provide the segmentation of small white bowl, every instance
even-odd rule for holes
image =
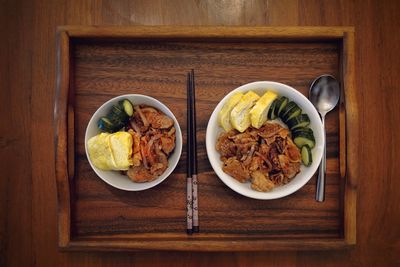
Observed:
[[[269,81],[258,81],[241,86],[231,92],[222,99],[213,112],[208,123],[206,135],[206,147],[209,160],[215,172],[224,183],[233,190],[240,194],[251,198],[264,200],[281,198],[291,194],[298,190],[308,182],[317,170],[322,157],[325,138],[321,120],[317,111],[311,102],[303,95],[292,87],[281,83]],[[246,92],[252,90],[261,96],[265,91],[270,90],[275,92],[280,96],[285,96],[297,103],[302,110],[310,117],[310,127],[313,131],[316,143],[315,147],[312,150],[313,163],[309,167],[301,166],[300,173],[295,176],[292,181],[285,185],[275,187],[272,191],[266,192],[259,192],[251,189],[251,183],[241,183],[227,174],[223,172],[219,153],[215,147],[219,135],[223,130],[219,125],[217,121],[218,114],[226,101],[236,92]]]
[[[182,133],[178,122],[174,115],[167,106],[152,97],[136,94],[126,94],[111,99],[102,105],[93,115],[90,120],[86,129],[85,138],[85,149],[88,160],[92,168],[101,179],[108,184],[118,189],[130,191],[139,191],[148,189],[157,185],[166,179],[174,170],[180,158],[182,149]],[[168,116],[173,119],[176,130],[176,145],[174,151],[168,158],[169,166],[161,176],[151,182],[139,183],[132,182],[126,175],[122,175],[119,171],[104,171],[97,168],[93,165],[89,157],[87,143],[90,138],[102,132],[98,128],[97,123],[100,118],[107,115],[113,105],[123,99],[129,99],[132,103],[134,105],[142,104],[151,106],[156,108]]]

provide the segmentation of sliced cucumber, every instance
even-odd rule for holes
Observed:
[[[131,102],[127,99],[124,99],[113,105],[107,115],[107,116],[100,118],[98,122],[98,126],[100,130],[108,132],[114,132],[119,130],[123,128],[128,123],[129,119],[129,117],[133,115],[133,106]]]
[[[279,101],[276,106],[275,111],[275,115],[281,117],[281,113],[284,109],[286,106],[288,102],[289,101],[287,97],[281,97],[279,100]]]
[[[123,108],[123,110],[127,116],[131,117],[132,116],[134,111],[133,106],[133,105],[128,99],[124,99],[124,100],[119,101],[119,105]]]
[[[116,128],[115,124],[108,118],[106,117],[101,117],[98,122],[98,125],[99,129],[105,132],[114,132]]]
[[[311,149],[308,145],[304,145],[301,149],[301,158],[304,165],[308,167],[309,166],[312,164],[312,156]]]
[[[297,107],[298,108],[293,108],[288,115],[284,117],[283,120],[286,122],[295,117],[299,116],[302,112],[301,108]]]
[[[298,133],[306,133],[312,135],[313,135],[313,133],[312,129],[311,129],[307,127],[301,127],[294,129],[292,132],[292,136],[296,136],[300,134]]]
[[[276,105],[278,101],[278,99],[275,99],[272,103],[268,112],[268,116],[267,114],[268,119],[272,120],[276,119],[276,116],[274,112]]]
[[[299,132],[296,136],[292,136],[294,137],[293,141],[296,145],[297,147],[301,148],[305,145],[307,145],[311,148],[313,148],[315,145],[315,140],[314,136],[308,133],[304,132]]]
[[[292,102],[289,102],[285,109],[283,114],[281,117],[282,121],[286,122],[285,123],[289,120],[295,117],[296,117],[302,113],[302,111],[299,107],[295,102],[291,101]]]
[[[298,105],[295,102],[291,101],[289,101],[282,111],[280,115],[281,119],[282,118],[294,107]]]
[[[109,117],[114,119],[115,120],[122,122],[128,122],[126,121],[130,118],[129,117],[125,112],[123,109],[123,107],[119,105],[113,105],[109,114]]]
[[[301,127],[305,127],[309,125],[310,124],[310,120],[307,114],[301,114],[287,121],[286,123],[290,130],[294,130],[297,128]]]
[[[115,128],[122,128],[122,126],[124,126],[127,122],[127,120],[113,113],[109,113],[107,116],[107,117],[111,122],[113,124]]]
[[[274,109],[273,109],[271,114],[271,118],[276,119],[278,117],[277,113],[280,103],[280,99],[276,99],[275,102]]]
[[[286,123],[290,117],[292,118],[297,116],[301,114],[301,110],[295,102],[291,101],[286,105],[286,106],[282,113],[283,114],[279,117],[283,120],[282,121]]]

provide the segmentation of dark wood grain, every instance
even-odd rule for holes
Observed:
[[[400,41],[398,13],[400,1],[392,0],[378,1],[374,0],[360,1],[271,0],[195,1],[158,0],[152,1],[136,0],[45,1],[1,0],[0,5],[0,31],[2,36],[0,74],[1,120],[1,168],[0,201],[2,205],[0,216],[0,266],[209,266],[395,266],[399,265],[400,243],[400,215],[398,190],[400,183],[397,159],[400,155],[399,132],[400,116],[391,107],[399,106],[400,67],[398,62]],[[357,94],[360,109],[358,138],[356,153],[360,160],[357,209],[357,247],[349,251],[301,252],[242,252],[238,253],[146,252],[127,253],[61,252],[57,249],[57,200],[54,174],[53,111],[55,93],[56,61],[55,37],[56,25],[227,25],[314,26],[355,26],[355,55]],[[377,153],[377,139],[383,152]],[[22,167],[15,162],[25,162]]]
[[[32,168],[30,163],[33,159],[30,149],[32,144],[31,135],[30,102],[32,94],[31,87],[32,75],[30,65],[32,61],[30,46],[33,37],[31,31],[27,28],[32,22],[30,12],[32,7],[30,3],[20,7],[18,11],[19,17],[12,21],[8,20],[10,11],[15,15],[14,4],[0,1],[0,32],[3,37],[0,46],[0,99],[1,103],[0,108],[0,155],[1,173],[0,178],[0,266],[6,266],[11,262],[16,266],[25,266],[30,264],[33,251],[31,244],[33,240],[32,235],[32,216],[31,201],[33,194],[31,179]],[[21,257],[19,251],[23,251],[25,256]],[[11,38],[8,32],[13,33]]]
[[[69,99],[65,94],[57,98],[61,107],[70,102],[73,112],[63,119],[68,121],[68,131],[58,132],[59,139],[67,140],[68,155],[74,154],[75,158],[68,157],[68,175],[71,181],[71,208],[66,207],[66,212],[71,212],[71,237],[67,231],[61,231],[60,245],[64,247],[85,248],[78,240],[93,239],[87,248],[95,248],[96,240],[99,248],[128,248],[130,243],[100,243],[100,238],[122,238],[132,240],[131,246],[138,248],[173,248],[178,249],[227,250],[218,240],[237,240],[238,246],[230,249],[256,250],[268,248],[267,244],[245,243],[253,239],[304,240],[303,249],[316,249],[315,245],[307,241],[319,238],[318,247],[322,249],[345,246],[336,240],[345,240],[345,216],[354,217],[356,211],[346,212],[343,205],[345,177],[340,176],[340,147],[345,150],[344,134],[340,140],[338,108],[327,117],[327,178],[327,200],[321,205],[313,200],[315,179],[293,195],[284,199],[269,201],[258,201],[242,197],[225,186],[213,172],[205,151],[205,131],[209,117],[217,104],[227,93],[240,85],[257,80],[274,80],[289,84],[306,95],[313,79],[326,72],[340,78],[342,71],[346,77],[351,75],[342,69],[341,62],[352,63],[341,58],[346,55],[340,41],[346,28],[275,28],[270,30],[266,28],[176,28],[98,28],[62,27],[59,32],[68,34],[71,38]],[[192,68],[196,69],[197,81],[197,106],[202,111],[197,118],[199,142],[200,216],[202,223],[202,234],[190,239],[184,234],[185,202],[185,188],[184,155],[173,174],[161,186],[142,192],[125,192],[112,188],[100,180],[91,169],[86,157],[83,143],[86,126],[91,116],[97,108],[111,97],[129,93],[147,94],[164,102],[175,114],[184,130],[186,126],[185,71]],[[143,238],[158,239],[158,245],[135,245],[134,241]],[[288,241],[273,248],[300,249],[297,243]],[[196,239],[205,240],[214,239],[201,246],[195,244]],[[69,145],[73,141],[63,135],[73,136],[76,141],[73,146]],[[181,244],[169,243],[170,238],[180,240]],[[164,38],[166,32],[175,32],[168,39]],[[355,231],[350,239],[349,245],[355,242]],[[280,42],[287,34],[289,42]],[[241,31],[247,34],[238,41]],[[61,46],[62,51],[68,51],[68,46]],[[100,39],[87,38],[95,36],[104,38]],[[60,220],[70,219],[63,215]],[[71,244],[63,243],[70,238]],[[61,223],[60,229],[64,228],[65,223]],[[314,32],[315,40],[310,39]],[[70,194],[58,191],[65,196]],[[63,172],[63,166],[57,166]],[[189,37],[193,40],[185,41]]]
[[[75,127],[74,122],[74,108],[73,103],[74,95],[71,86],[72,77],[71,70],[70,46],[68,34],[65,32],[60,32],[57,37],[58,38],[57,65],[57,90],[55,108],[55,116],[54,120],[55,130],[55,157],[58,201],[59,213],[59,242],[60,246],[65,246],[70,241],[71,223],[70,204],[72,188],[70,182],[74,177],[74,163],[75,157],[74,152],[74,142],[75,138],[74,131]],[[68,101],[58,101],[62,99],[68,99]]]

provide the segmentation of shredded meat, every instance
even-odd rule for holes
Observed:
[[[256,142],[258,139],[258,137],[250,132],[246,132],[235,135],[227,137],[236,143],[241,144],[245,144],[251,142]]]
[[[279,155],[278,157],[283,174],[289,179],[294,177],[300,170],[300,164],[298,164],[295,162],[290,162],[290,158],[284,155]]]
[[[280,137],[284,139],[289,135],[289,130],[276,123],[266,123],[264,126],[259,129],[258,135],[262,137],[268,145],[271,145],[275,141],[277,137]]]
[[[263,163],[263,159],[261,157],[255,156],[251,158],[251,162],[249,168],[250,171],[254,171],[261,168]]]
[[[270,179],[275,183],[273,184],[285,184],[285,176],[280,172],[275,173],[270,175]]]
[[[259,171],[255,171],[251,173],[252,181],[251,188],[257,191],[264,192],[271,191],[275,186],[275,185],[272,181],[268,179],[266,175]]]
[[[278,132],[282,130],[283,127],[280,125],[276,123],[266,123],[259,129],[258,133],[261,137],[266,138],[271,137],[277,135]]]
[[[236,156],[236,151],[237,149],[235,143],[229,138],[237,133],[235,130],[233,130],[226,133],[221,134],[216,145],[216,149],[221,155],[221,157],[225,158],[229,158],[233,156]]]
[[[137,182],[148,182],[154,180],[164,172],[168,167],[168,156],[175,149],[176,130],[173,124],[173,120],[153,107],[143,106],[134,106],[135,112],[131,119],[130,125],[133,127],[128,132],[133,136],[133,166],[130,167],[127,174],[132,181]]]
[[[287,140],[287,142],[286,153],[284,154],[288,156],[290,161],[293,162],[300,162],[301,160],[301,154],[298,148],[297,147],[289,137]]]
[[[153,108],[144,108],[141,110],[148,122],[153,128],[158,129],[167,129],[172,127],[174,123],[173,120],[161,112],[160,112]]]
[[[139,166],[141,165],[142,157],[140,151],[140,134],[131,129],[127,132],[130,133],[132,135],[133,141],[133,166]]]
[[[172,152],[175,147],[175,135],[168,137],[161,137],[161,142],[162,150],[168,155]]]
[[[142,165],[140,166],[133,166],[128,169],[127,174],[130,179],[134,182],[140,183],[147,182],[154,180],[157,176],[153,174],[151,174],[151,172]]]
[[[252,179],[252,183],[251,187],[255,190],[264,192],[272,190],[277,185],[282,185],[287,183],[297,175],[300,171],[301,157],[300,151],[292,141],[289,130],[276,123],[267,123],[259,129],[249,128],[243,133],[233,130],[221,134],[218,139],[216,146],[216,150],[220,153],[223,164],[223,171],[242,183],[246,182]]]
[[[132,127],[135,131],[135,132],[140,133],[146,132],[148,130],[149,126],[144,124],[141,117],[138,112],[135,112],[133,115],[132,120],[131,118],[131,123],[130,123]]]
[[[231,158],[230,158],[225,162],[223,167],[223,171],[230,175],[240,182],[243,183],[249,180],[250,178],[250,172],[244,168],[244,167],[240,161],[233,157]]]

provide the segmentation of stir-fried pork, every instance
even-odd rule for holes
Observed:
[[[291,139],[289,130],[276,123],[267,123],[259,129],[251,128],[242,133],[235,130],[222,133],[219,137],[216,146],[217,151],[220,153],[223,164],[222,170],[237,180],[243,183],[252,180],[251,186],[254,190],[266,192],[272,190],[275,185],[282,185],[288,183],[300,170],[301,158],[300,151]]]
[[[128,170],[127,174],[130,179],[135,182],[146,182],[154,180],[164,172],[168,167],[168,157],[175,147],[175,129],[173,120],[153,107],[143,106],[134,106],[135,112],[131,120],[130,124],[132,128],[128,132],[133,136],[133,166]]]

